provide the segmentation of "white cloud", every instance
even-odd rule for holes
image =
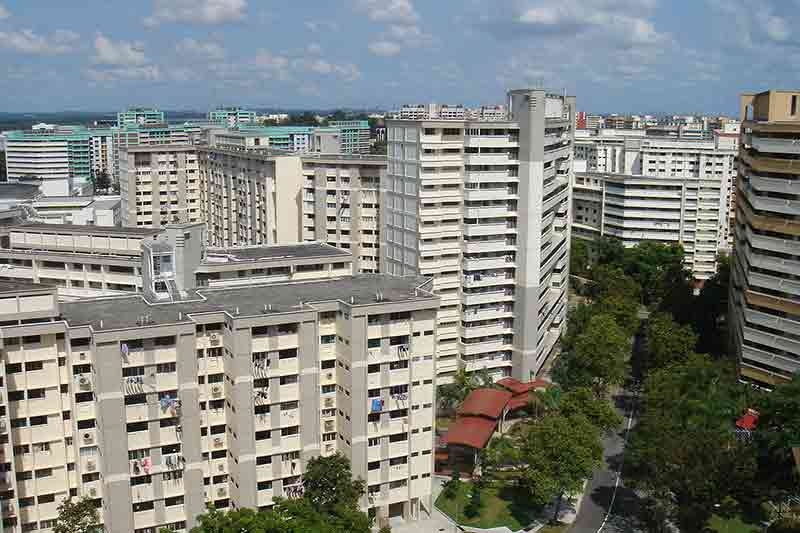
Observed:
[[[317,43],[312,43],[314,42],[307,44],[306,51],[307,53],[313,55],[317,55],[321,53],[322,51],[322,47]]]
[[[133,66],[121,68],[100,69],[90,68],[85,70],[84,73],[91,81],[103,83],[110,83],[127,80],[130,81],[157,81],[161,80],[162,76],[160,68],[156,65],[144,65],[142,66]]]
[[[39,35],[28,29],[24,29],[19,31],[5,32],[0,32],[0,48],[4,48],[27,54],[44,55],[54,55],[67,53],[73,51],[76,43],[79,39],[79,35],[74,32],[66,30],[56,30],[48,36],[44,35]]]
[[[162,23],[177,22],[182,22],[198,24],[219,24],[239,21],[244,18],[248,0],[155,0],[154,10],[152,15],[144,19],[144,24],[149,27],[155,27]]]
[[[176,50],[179,54],[186,55],[196,58],[209,61],[218,61],[223,59],[225,55],[225,50],[220,44],[212,42],[205,42],[190,38],[185,38],[177,43]]]
[[[265,49],[259,49],[253,61],[254,66],[261,72],[262,76],[268,79],[273,79],[285,80],[289,79],[289,59],[281,55],[276,55]]]
[[[369,44],[368,49],[373,55],[384,57],[390,57],[399,54],[401,47],[398,43],[384,40],[380,40]]]
[[[337,23],[327,20],[310,20],[304,22],[304,26],[313,33],[316,33],[324,31],[338,31],[339,27]]]
[[[147,64],[147,59],[144,53],[144,46],[142,42],[113,41],[102,34],[98,33],[95,39],[94,45],[96,54],[93,58],[94,63],[103,65],[118,66],[141,66]]]
[[[339,64],[333,63],[321,58],[300,58],[292,61],[292,67],[298,70],[304,71],[320,75],[334,75],[348,81],[354,81],[361,78],[361,73],[357,66],[353,64]]]
[[[0,4],[0,20],[8,18],[12,15],[4,5]]]
[[[787,21],[783,18],[772,14],[766,10],[759,10],[756,17],[761,27],[767,35],[770,38],[775,41],[784,42],[790,38],[791,34]]]
[[[371,20],[375,22],[405,24],[413,24],[418,21],[419,16],[410,0],[357,0],[357,5],[359,9],[366,13]]]

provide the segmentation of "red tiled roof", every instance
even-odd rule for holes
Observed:
[[[482,449],[487,444],[494,432],[497,424],[497,420],[492,420],[478,416],[464,416],[459,418],[450,426],[446,438],[447,445],[462,445],[478,449]]]
[[[464,401],[459,410],[459,414],[464,415],[470,415],[483,416],[494,419],[498,419],[501,415],[506,405],[512,396],[512,392],[494,389],[478,389],[471,392]]]
[[[757,412],[752,409],[748,409],[746,413],[736,421],[736,426],[742,429],[748,430],[752,430],[756,427],[759,417]]]
[[[527,406],[530,400],[528,393],[523,393],[515,396],[511,398],[507,404],[507,408],[510,412]]]
[[[543,380],[537,380],[526,383],[521,382],[515,378],[507,377],[497,381],[497,384],[510,391],[515,395],[518,395],[524,393],[540,388],[546,388],[552,386],[552,384]]]

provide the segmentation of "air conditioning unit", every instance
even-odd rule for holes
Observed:
[[[332,398],[325,398],[325,407],[329,407],[327,408],[333,407],[334,403],[334,399]]]
[[[92,433],[88,432],[87,432],[83,434],[83,440],[85,444],[92,444],[94,441],[94,437]]]
[[[224,442],[223,438],[219,437],[215,437],[213,441],[214,446],[217,447],[221,447],[224,443]]]
[[[218,334],[214,333],[213,333],[209,335],[210,344],[213,345],[217,345],[219,342],[219,338]]]
[[[225,470],[225,464],[221,463],[220,462],[217,466],[218,471],[220,472],[224,472]]]
[[[96,487],[90,487],[88,491],[88,493],[89,497],[94,498],[97,496],[98,492]]]
[[[218,385],[214,385],[211,389],[212,395],[215,397],[220,397],[222,394],[222,386]]]
[[[86,467],[87,471],[94,471],[96,468],[96,462],[93,460],[87,460],[86,463]]]
[[[86,360],[88,357],[86,353],[87,352],[80,352],[78,355],[79,360],[84,361],[82,360]]]
[[[90,389],[91,387],[91,380],[86,376],[82,374],[78,376],[78,383],[80,388],[85,390],[86,389]]]
[[[7,427],[5,418],[0,418],[0,433],[4,433],[7,431]]]
[[[217,490],[217,492],[218,496],[222,497],[226,495],[226,489],[223,487],[219,487]]]
[[[326,378],[329,379],[333,379],[333,373],[330,372],[326,374]]]

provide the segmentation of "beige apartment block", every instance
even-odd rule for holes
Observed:
[[[419,274],[433,277],[435,291],[442,299],[438,322],[440,340],[437,367],[441,380],[448,381],[458,368],[487,370],[496,378],[512,375],[525,381],[533,378],[555,349],[566,320],[575,99],[541,90],[511,90],[507,120],[387,120],[388,170],[382,187],[381,216],[381,272],[394,275]]]
[[[157,145],[155,146],[128,146],[120,150],[120,192],[122,200],[122,225],[129,227],[149,227],[158,228],[168,224],[202,222],[200,182],[196,149],[190,145]]]
[[[197,290],[180,299],[157,303],[146,294],[59,304],[55,287],[0,280],[0,375],[3,379],[0,445],[7,467],[1,479],[8,495],[2,504],[3,530],[16,532],[51,529],[62,499],[84,495],[96,503],[106,531],[152,533],[164,527],[174,531],[189,531],[209,503],[219,508],[269,508],[274,496],[289,496],[297,492],[308,459],[340,452],[350,459],[354,473],[369,483],[361,507],[377,517],[402,516],[410,521],[431,510],[437,298],[424,278],[366,275]]]
[[[357,270],[363,272],[377,272],[379,268],[379,191],[381,176],[385,173],[386,159],[382,157],[334,154],[283,155],[268,151],[202,148],[198,151],[203,199],[204,219],[207,223],[209,244],[216,246],[231,246],[291,243],[301,241],[320,241],[352,252]]]
[[[800,370],[800,284],[797,280],[800,273],[800,169],[800,91],[767,91],[756,94],[746,94],[741,96],[741,139],[739,148],[734,251],[729,309],[732,346],[740,360],[740,379],[767,387],[788,381]]]

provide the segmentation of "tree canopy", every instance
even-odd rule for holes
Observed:
[[[578,492],[582,487],[583,482],[590,477],[602,459],[602,448],[600,440],[600,431],[595,427],[582,415],[568,417],[561,415],[550,415],[535,424],[530,425],[519,441],[521,464],[518,469],[518,478],[521,486],[528,494],[532,502],[543,506],[556,499],[557,503],[554,516],[558,516],[560,503],[563,495]]]
[[[352,479],[352,475],[349,460],[341,452],[327,457],[320,456],[313,458],[307,463],[303,478],[304,497],[314,506],[321,511],[333,513],[342,508],[358,509],[359,498],[364,494],[366,485],[362,479]]]
[[[59,505],[57,510],[58,514],[53,529],[54,533],[98,533],[103,529],[99,526],[100,521],[94,501],[87,498],[82,498],[78,500],[69,499],[65,500]]]
[[[595,427],[604,432],[608,432],[613,430],[619,426],[621,422],[621,417],[608,401],[596,397],[591,389],[583,387],[579,387],[565,393],[559,398],[558,410],[562,415],[568,418],[582,415]]]
[[[610,386],[622,383],[625,377],[626,361],[630,348],[628,337],[611,315],[596,315],[590,318],[584,331],[575,338],[573,348],[560,356],[554,368],[554,379],[567,390],[577,387],[589,387],[599,396],[604,396]]]
[[[663,368],[671,363],[685,361],[694,350],[697,343],[697,336],[689,325],[680,325],[675,322],[670,314],[662,312],[651,314],[647,322],[646,333],[646,365],[648,369],[658,369]]]
[[[473,390],[486,387],[493,387],[493,381],[488,372],[484,369],[468,372],[463,368],[459,368],[455,374],[451,383],[440,385],[437,394],[440,410],[447,412],[453,412],[466,398]]]

